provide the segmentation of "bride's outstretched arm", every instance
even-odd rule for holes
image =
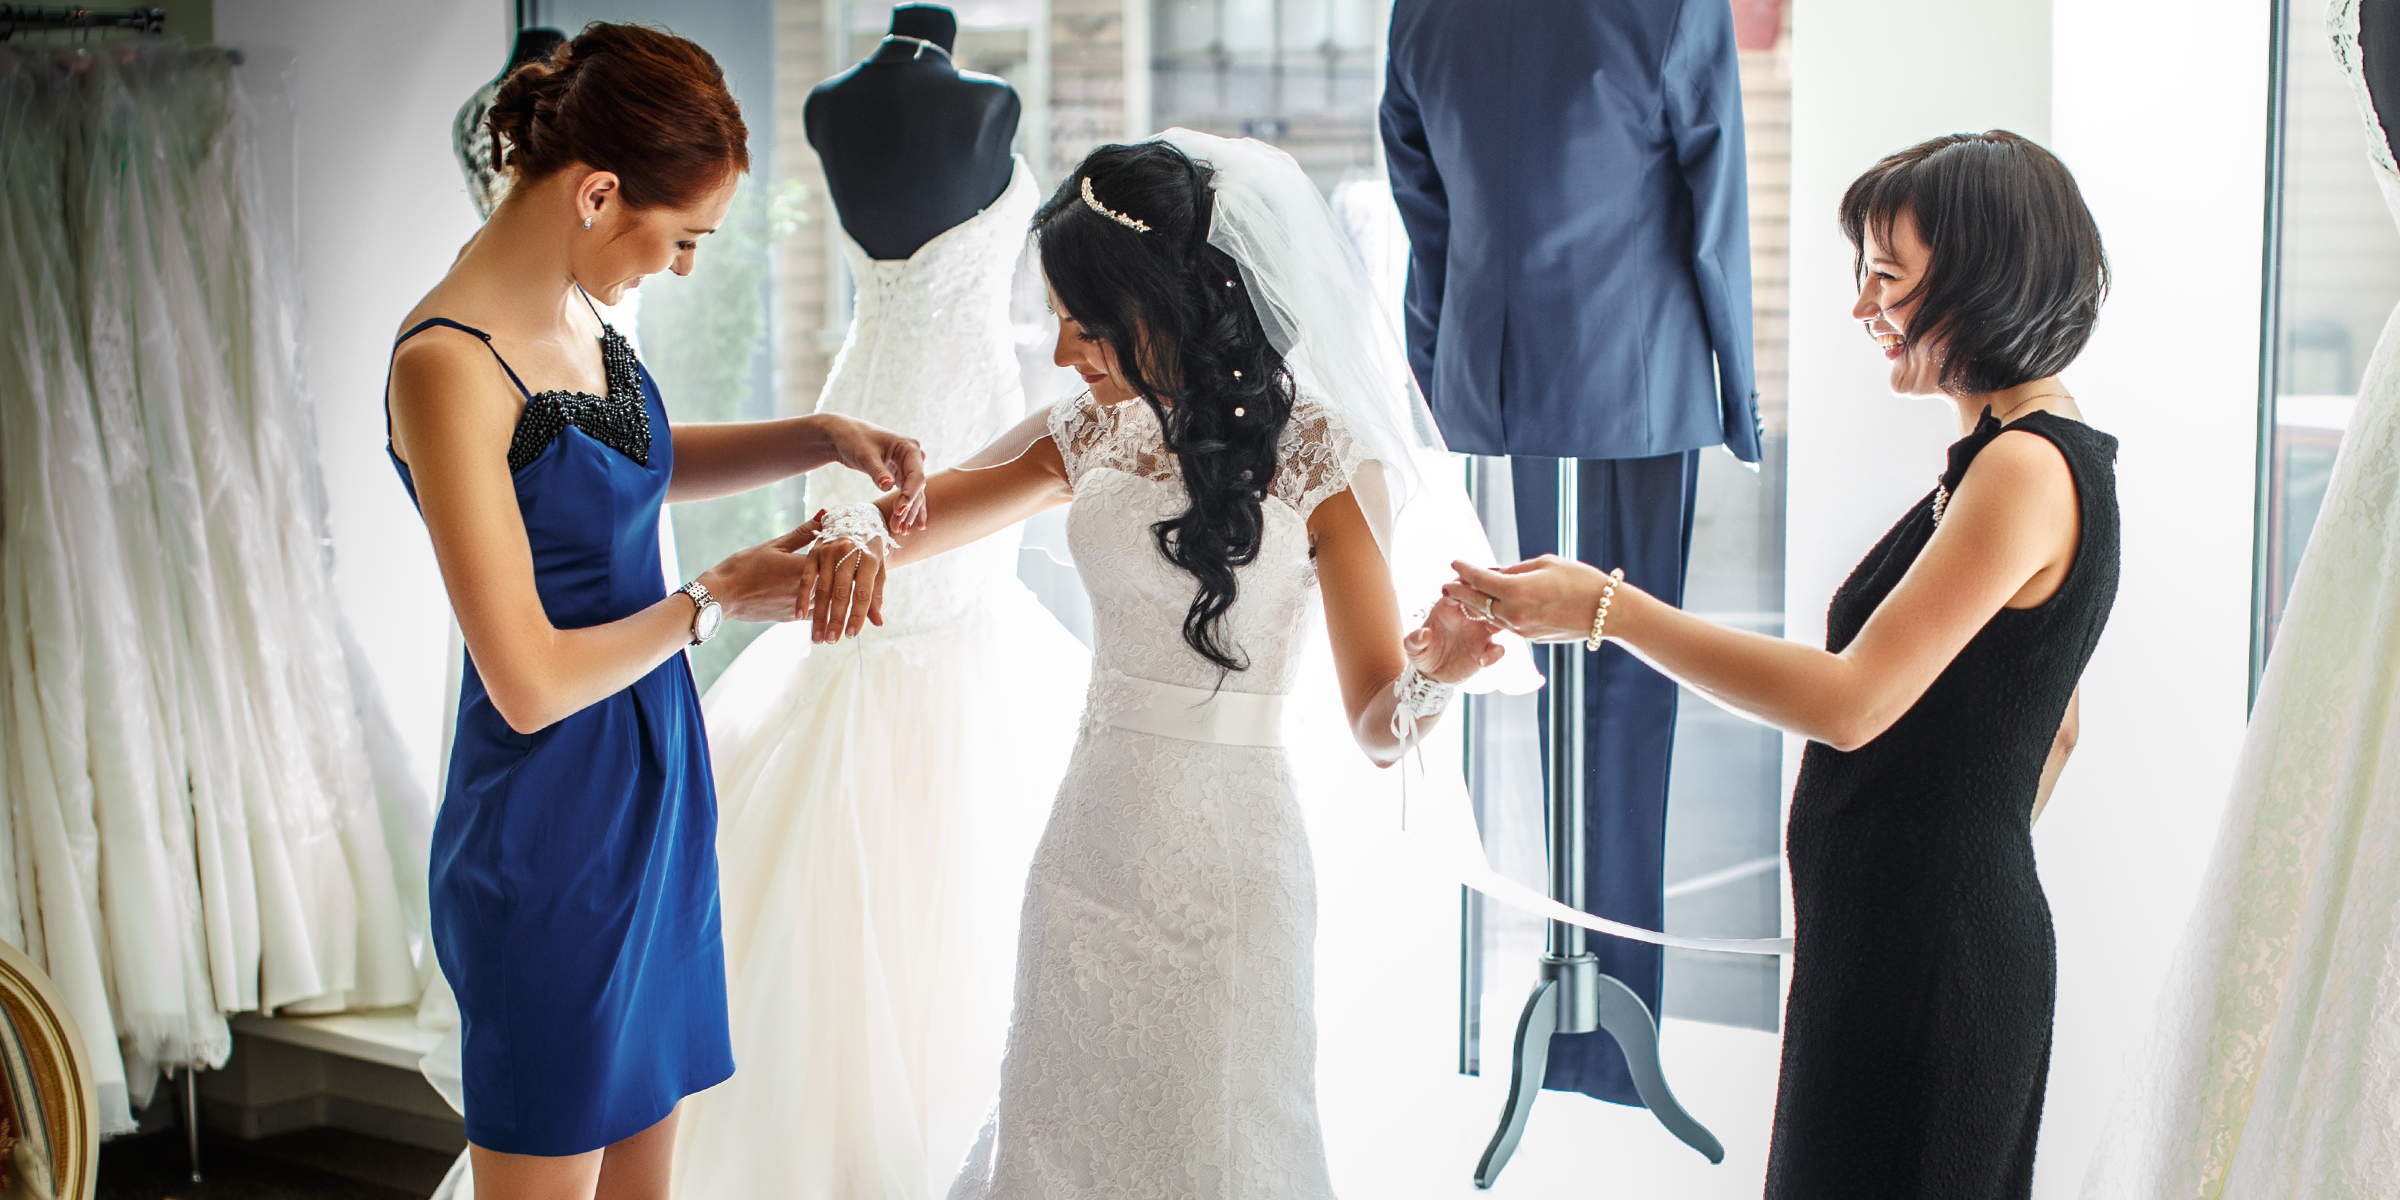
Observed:
[[[1402,621],[1387,562],[1355,498],[1347,490],[1320,503],[1309,517],[1330,641],[1346,710],[1356,742],[1377,766],[1391,766],[1439,720],[1439,712],[1395,723],[1402,700],[1394,688],[1412,664],[1421,675],[1446,685],[1460,683],[1500,657],[1501,649],[1491,639],[1491,627],[1475,619],[1453,600],[1441,599],[1423,626],[1403,637]]]
[[[886,571],[966,545],[1072,499],[1065,466],[1054,441],[1045,433],[1012,456],[993,465],[973,465],[998,457],[987,450],[965,464],[936,474],[925,486],[921,522],[906,529],[892,519],[903,494],[894,490],[874,503],[890,543],[862,546],[858,542],[831,537],[821,538],[811,551],[812,567],[806,609],[812,622],[812,641],[827,642],[858,634],[868,622],[881,623],[880,603]]]

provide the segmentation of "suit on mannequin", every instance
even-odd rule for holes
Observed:
[[[863,62],[813,88],[802,112],[808,140],[820,155],[831,196],[843,226],[873,260],[904,260],[935,236],[968,220],[993,202],[1010,183],[1013,167],[1011,148],[1022,110],[1018,96],[1002,79],[960,72],[951,60],[958,25],[952,11],[932,4],[896,7],[889,39]]]
[[[1580,458],[1579,556],[1679,605],[1695,505],[1698,450],[1720,443],[1746,463],[1761,456],[1754,395],[1744,139],[1733,21],[1724,0],[1650,0],[1564,5],[1544,0],[1396,0],[1380,126],[1395,196],[1412,239],[1406,315],[1411,362],[1451,450],[1511,457],[1521,555],[1556,549],[1556,458]],[[1660,928],[1665,807],[1677,693],[1673,683],[1610,645],[1585,670],[1587,905],[1603,917]],[[1639,1103],[1613,1040],[1596,1033],[1559,1036],[1550,1049],[1545,1085],[1623,1103]],[[1657,947],[1594,937],[1599,963],[1657,1011],[1663,961]]]

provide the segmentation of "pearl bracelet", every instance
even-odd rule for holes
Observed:
[[[1613,569],[1605,578],[1603,589],[1586,641],[1587,650],[1596,652],[1602,647],[1605,626],[1615,591],[1624,580],[1625,574],[1623,567]]]

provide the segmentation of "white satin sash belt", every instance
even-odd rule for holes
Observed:
[[[1087,720],[1110,727],[1190,741],[1235,746],[1273,747],[1281,745],[1284,696],[1189,687],[1134,677],[1109,668],[1094,667]]]

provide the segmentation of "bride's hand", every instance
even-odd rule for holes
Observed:
[[[1589,564],[1547,555],[1491,570],[1461,562],[1452,564],[1461,578],[1444,586],[1444,594],[1476,618],[1486,620],[1536,642],[1570,641],[1586,637],[1607,577]],[[1631,598],[1633,586],[1621,583],[1614,599],[1621,604]]]
[[[1473,616],[1455,600],[1447,597],[1436,604],[1423,625],[1403,639],[1403,648],[1409,662],[1423,675],[1446,684],[1458,684],[1499,660],[1504,650],[1494,641],[1499,629]]]
[[[924,494],[927,479],[923,450],[916,440],[843,414],[823,413],[815,416],[838,462],[875,480],[878,487],[900,491],[901,497],[891,525],[897,533],[923,528],[926,517]]]
[[[810,571],[800,599],[805,619],[812,621],[812,643],[830,643],[857,636],[869,622],[880,627],[883,623],[881,606],[888,569],[885,560],[890,543],[863,544],[851,538],[821,538],[809,549]]]

